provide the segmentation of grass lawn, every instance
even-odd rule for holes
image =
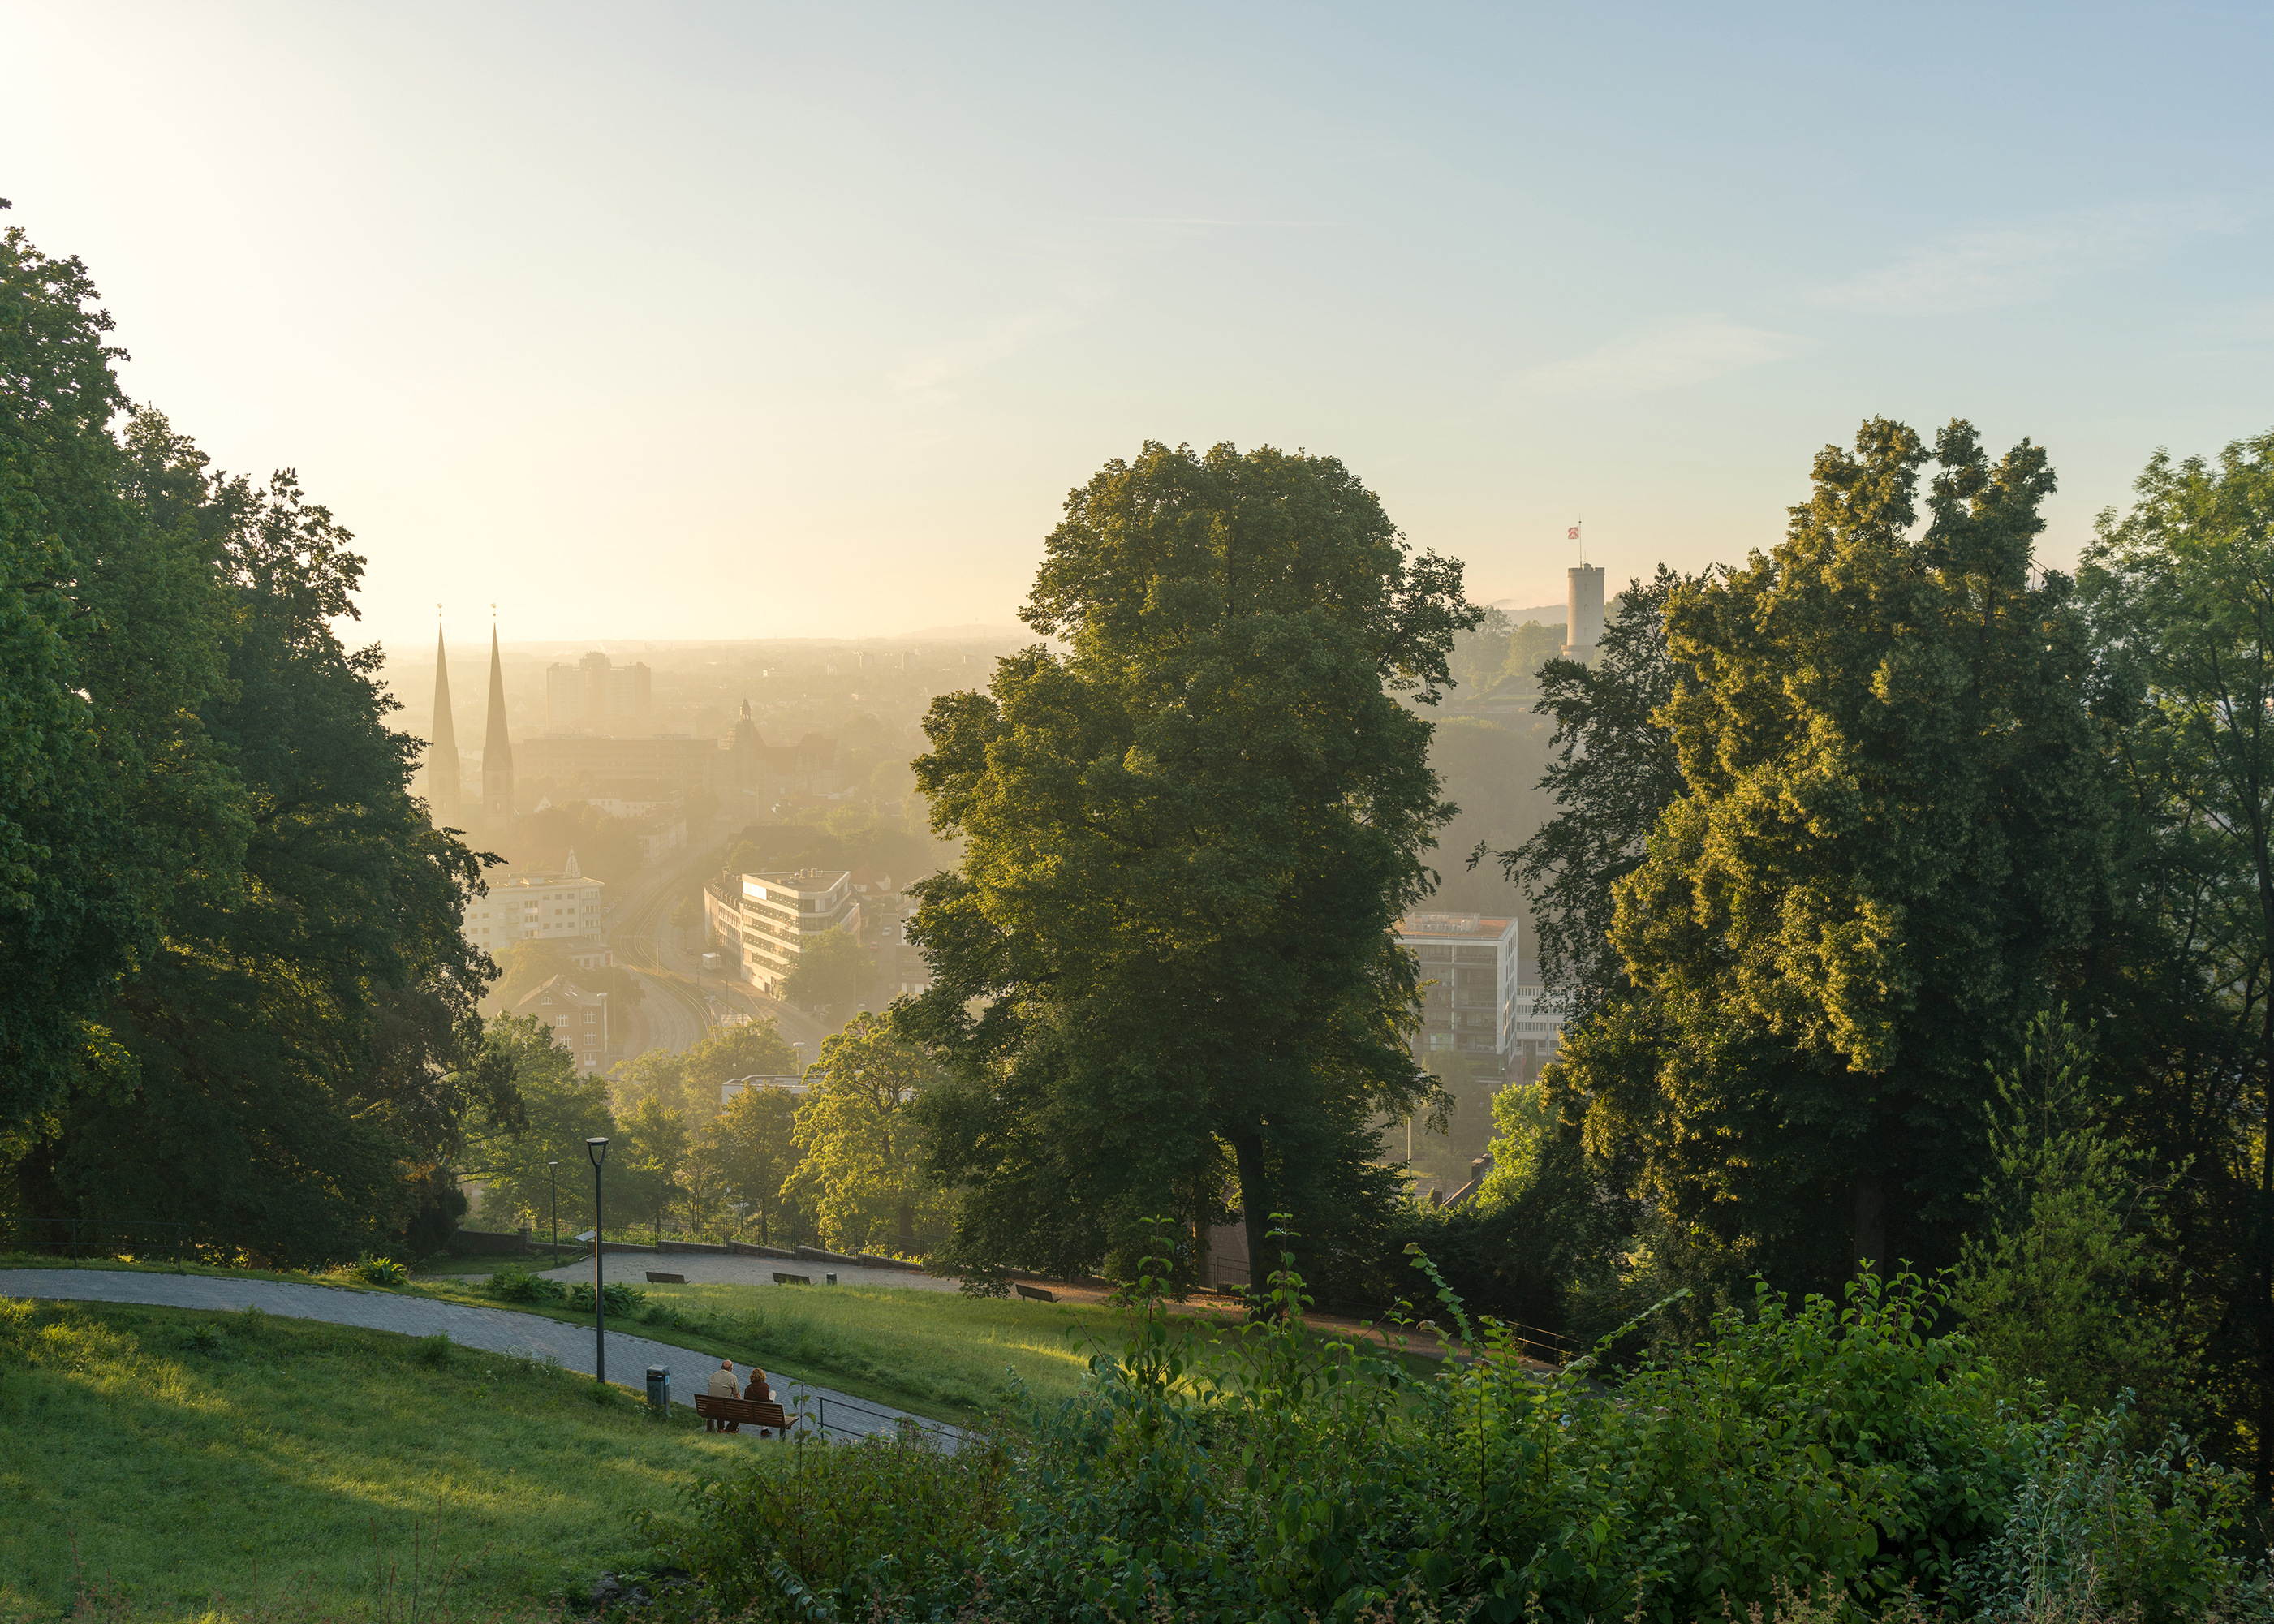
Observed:
[[[557,1596],[582,1596],[599,1572],[644,1560],[633,1515],[644,1508],[667,1515],[698,1470],[773,1443],[706,1434],[685,1410],[664,1422],[629,1393],[538,1365],[380,1332],[261,1315],[126,1305],[0,1300],[0,1620],[63,1618],[77,1605],[99,1616],[162,1620],[432,1616],[439,1584],[453,1616],[538,1614]]]

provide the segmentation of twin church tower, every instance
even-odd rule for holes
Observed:
[[[482,793],[479,801],[470,807],[462,799],[461,772],[442,633],[438,629],[433,721],[425,765],[426,797],[432,820],[437,827],[456,828],[484,838],[501,839],[508,832],[514,818],[514,770],[503,691],[498,636],[493,624],[490,662],[486,727],[481,759]]]

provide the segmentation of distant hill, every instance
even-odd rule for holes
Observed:
[[[1528,608],[1517,606],[1513,599],[1494,600],[1487,606],[1501,610],[1517,626],[1529,621],[1538,621],[1545,626],[1563,622],[1567,615],[1567,605],[1561,603]]]
[[[987,641],[1025,642],[1042,640],[1032,629],[1018,625],[970,623],[967,624],[934,627],[893,635],[884,641],[894,642],[930,641]]]

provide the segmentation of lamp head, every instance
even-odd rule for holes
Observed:
[[[592,1165],[597,1169],[604,1162],[610,1141],[606,1137],[592,1137],[586,1140],[588,1156]]]

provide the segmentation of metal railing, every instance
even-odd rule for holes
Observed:
[[[962,1439],[961,1430],[900,1413],[885,1411],[844,1399],[832,1399],[816,1392],[810,1398],[817,1431],[825,1435],[832,1431],[852,1437],[862,1437],[896,1431],[903,1423],[912,1424],[921,1432],[953,1447]],[[850,1410],[869,1417],[884,1425],[831,1427],[827,1416],[832,1407],[841,1411]]]
[[[0,1222],[0,1251],[82,1258],[146,1257],[154,1252],[170,1252],[177,1272],[181,1272],[186,1244],[186,1225],[181,1222],[36,1217]]]

